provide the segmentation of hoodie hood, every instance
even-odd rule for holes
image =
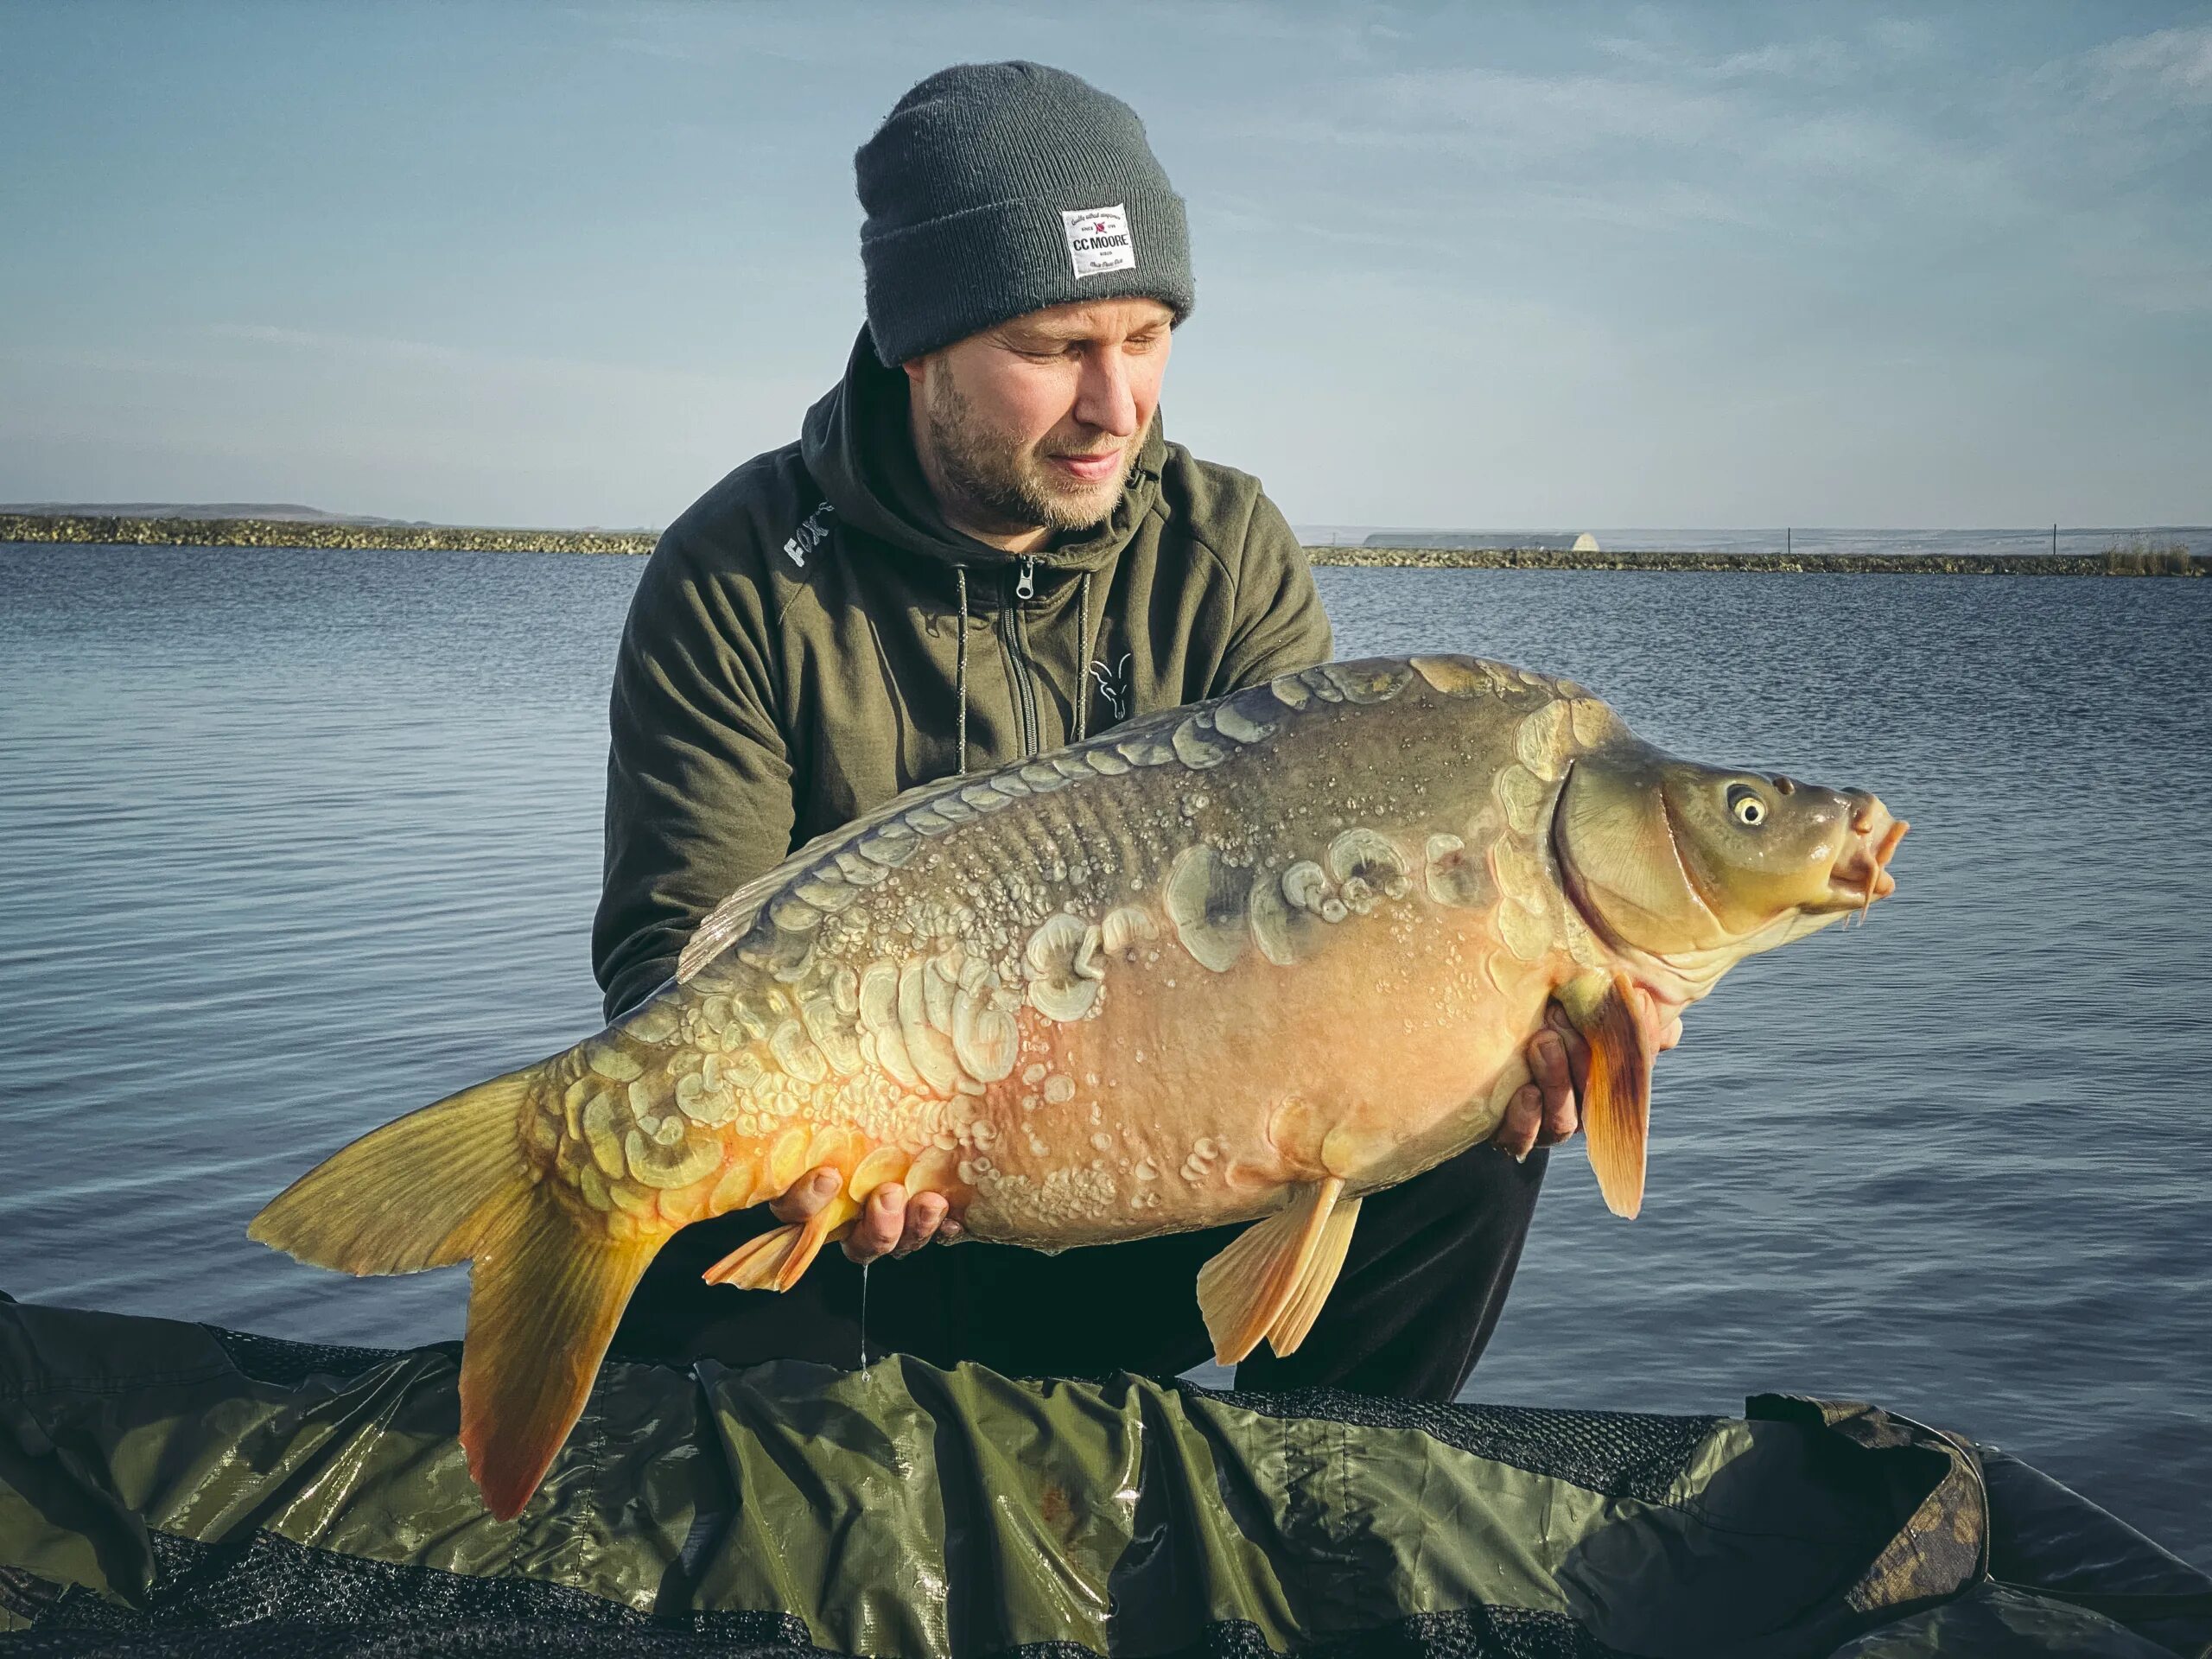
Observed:
[[[905,551],[955,567],[1001,567],[1031,556],[1044,568],[1073,573],[1097,572],[1109,567],[1134,537],[1157,499],[1167,449],[1156,412],[1113,512],[1103,524],[1022,556],[976,540],[946,523],[918,464],[911,437],[907,377],[902,368],[886,367],[876,355],[868,328],[861,328],[842,381],[808,410],[800,435],[801,459],[836,514],[848,525]]]

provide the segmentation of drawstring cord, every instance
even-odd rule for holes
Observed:
[[[969,612],[967,572],[963,563],[956,567],[959,612],[957,649],[956,686],[957,706],[957,771],[963,776],[968,769],[968,652]]]
[[[958,620],[956,654],[956,693],[957,706],[957,772],[963,776],[968,770],[968,710],[969,603],[966,565],[956,564]],[[1092,648],[1090,607],[1091,572],[1086,571],[1081,575],[1078,593],[1078,654],[1076,683],[1071,693],[1075,720],[1073,741],[1080,743],[1087,738],[1090,683],[1088,667]]]
[[[1075,709],[1074,742],[1082,743],[1087,736],[1087,720],[1090,695],[1089,664],[1091,652],[1090,605],[1092,574],[1087,570],[1082,574],[1078,594],[1078,635],[1079,645],[1076,683],[1072,695]]]

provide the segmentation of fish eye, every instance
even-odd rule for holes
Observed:
[[[1748,827],[1758,827],[1766,821],[1769,810],[1766,804],[1755,790],[1745,785],[1738,784],[1730,787],[1727,796],[1727,807],[1732,816],[1740,823]]]

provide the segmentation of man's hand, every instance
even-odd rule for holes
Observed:
[[[861,1265],[885,1255],[905,1255],[935,1237],[951,1239],[960,1233],[959,1223],[947,1219],[948,1201],[940,1192],[924,1192],[909,1205],[903,1185],[891,1181],[874,1188],[842,1244],[847,1257]],[[843,1175],[831,1166],[813,1170],[769,1206],[774,1217],[786,1223],[804,1223],[833,1200],[842,1188]]]
[[[1546,1027],[1531,1039],[1525,1052],[1534,1080],[1514,1093],[1491,1142],[1520,1161],[1535,1147],[1553,1146],[1569,1139],[1580,1127],[1580,1098],[1587,1085],[1589,1049],[1560,1004],[1554,1001],[1546,1007]],[[1680,1041],[1682,1026],[1679,1016],[1671,1018],[1657,1036],[1656,1050],[1669,1050]],[[1637,1017],[1649,1027],[1654,1010],[1649,994],[1637,988]]]

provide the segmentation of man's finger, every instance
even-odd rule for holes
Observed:
[[[1548,1100],[1560,1094],[1572,1096],[1586,1083],[1588,1049],[1580,1033],[1548,1027],[1538,1032],[1529,1045],[1529,1057],[1534,1078]]]
[[[1671,1050],[1681,1042],[1682,1035],[1682,1021],[1679,1015],[1671,1020],[1660,1033],[1657,1043],[1658,1051]]]
[[[1560,1096],[1545,1097],[1541,1127],[1536,1139],[1536,1146],[1551,1147],[1569,1139],[1580,1128],[1578,1097],[1570,1091]]]
[[[782,1197],[770,1204],[771,1213],[785,1223],[803,1223],[827,1205],[840,1192],[844,1180],[842,1173],[833,1166],[823,1166],[802,1177]]]
[[[903,1234],[893,1254],[905,1255],[919,1248],[937,1235],[946,1217],[949,1203],[942,1193],[925,1191],[906,1206]]]
[[[1542,1096],[1536,1086],[1529,1084],[1517,1090],[1509,1101],[1503,1117],[1492,1137],[1492,1143],[1517,1160],[1523,1160],[1536,1143],[1543,1116]]]
[[[888,1254],[899,1240],[905,1227],[906,1198],[904,1186],[897,1183],[885,1182],[871,1192],[842,1244],[849,1260],[863,1264]]]
[[[1567,1087],[1578,1095],[1586,1089],[1589,1065],[1589,1046],[1586,1039],[1556,1001],[1548,1004],[1546,1017],[1548,1028],[1558,1037],[1565,1052],[1567,1077]],[[1540,1076],[1539,1084],[1546,1081]]]

